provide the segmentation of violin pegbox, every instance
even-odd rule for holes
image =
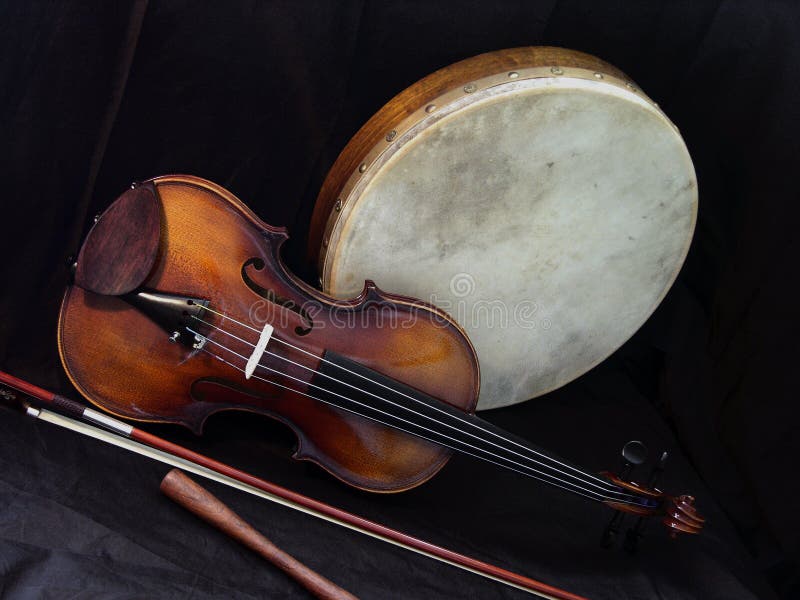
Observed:
[[[667,495],[656,487],[661,475],[664,472],[669,453],[663,452],[653,468],[645,486],[630,480],[634,468],[646,462],[647,448],[640,441],[631,441],[624,445],[622,452],[622,467],[618,475],[603,473],[611,480],[621,487],[650,497],[657,502],[651,509],[643,510],[639,507],[632,507],[619,503],[607,503],[617,511],[605,529],[600,544],[607,548],[613,545],[622,523],[625,514],[630,513],[639,517],[634,525],[626,531],[624,548],[632,553],[637,550],[639,541],[643,535],[648,517],[660,516],[662,522],[668,529],[670,537],[675,538],[679,533],[698,534],[706,520],[699,515],[694,505],[695,501],[694,496],[684,495],[675,497]]]
[[[155,185],[151,181],[143,184],[134,184],[115,201],[96,221],[86,238],[78,256],[75,271],[75,284],[84,289],[102,295],[118,296],[129,293],[142,285],[154,267],[158,254],[161,235],[161,205]]]

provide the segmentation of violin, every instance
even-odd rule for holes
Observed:
[[[368,280],[358,297],[345,301],[329,298],[291,274],[281,259],[281,245],[289,238],[285,229],[268,226],[227,190],[211,182],[187,175],[170,175],[132,185],[96,221],[84,241],[74,266],[74,281],[66,290],[59,317],[58,344],[61,360],[72,383],[87,400],[108,412],[132,420],[181,424],[199,435],[208,416],[224,410],[250,411],[278,420],[292,429],[299,443],[294,458],[313,462],[347,484],[372,492],[397,492],[418,486],[435,475],[455,451],[479,458],[616,509],[611,529],[622,513],[659,517],[671,533],[698,533],[704,524],[691,496],[671,496],[653,487],[628,481],[625,474],[591,473],[474,415],[481,377],[474,349],[461,327],[446,313],[419,300],[384,292]]]

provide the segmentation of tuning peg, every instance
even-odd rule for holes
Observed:
[[[639,517],[634,526],[627,530],[624,545],[625,549],[630,553],[636,552],[638,546],[639,540],[643,537],[646,521],[643,517]],[[661,475],[664,471],[668,456],[668,452],[664,451],[659,460],[653,468],[648,481],[648,488],[654,489]]]
[[[647,459],[648,451],[645,445],[641,442],[637,440],[633,440],[628,442],[624,445],[621,453],[623,461],[622,465],[622,469],[619,475],[620,479],[627,480],[635,467],[644,463]]]
[[[637,440],[633,440],[626,443],[623,447],[621,452],[622,460],[622,467],[619,475],[620,479],[627,480],[635,467],[645,462],[648,452],[646,446],[641,442]],[[613,545],[623,520],[624,514],[618,511],[614,515],[605,529],[601,539],[601,547],[608,548]]]

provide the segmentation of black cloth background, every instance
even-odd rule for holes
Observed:
[[[291,228],[286,261],[310,282],[315,275],[305,256],[305,238],[315,196],[327,170],[350,136],[392,95],[439,67],[485,51],[523,45],[557,45],[593,53],[628,72],[680,127],[695,161],[701,194],[698,227],[689,258],[671,293],[645,326],[610,359],[567,387],[531,402],[484,416],[594,470],[615,466],[620,445],[633,437],[672,454],[663,487],[694,492],[710,523],[701,537],[671,542],[653,525],[636,557],[597,545],[610,511],[472,460],[456,458],[432,481],[403,495],[374,496],[346,488],[315,468],[289,459],[293,436],[275,423],[245,415],[217,415],[201,440],[175,428],[151,426],[151,430],[300,491],[462,551],[596,598],[798,598],[798,486],[794,477],[800,445],[793,382],[799,352],[794,281],[797,273],[800,14],[794,2],[696,1],[292,2],[288,1],[51,3],[0,1],[0,118],[1,150],[0,368],[75,397],[59,365],[55,340],[57,310],[68,276],[66,258],[76,251],[93,215],[107,206],[133,180],[174,172],[200,175],[230,188],[267,222]],[[306,597],[300,587],[160,496],[157,486],[166,468],[3,410],[0,422],[0,593],[9,598],[195,598]],[[524,594],[212,484],[213,491],[297,557],[364,598],[517,598]]]

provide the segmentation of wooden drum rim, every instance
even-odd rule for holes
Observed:
[[[353,192],[362,187],[378,171],[381,164],[398,149],[408,132],[426,122],[433,123],[447,113],[447,107],[461,101],[465,107],[482,97],[481,93],[495,86],[537,78],[562,78],[604,82],[639,97],[660,112],[658,105],[645,95],[627,75],[612,65],[592,55],[569,49],[542,46],[538,47],[523,47],[494,51],[466,59],[445,67],[425,77],[396,95],[362,126],[341,152],[324,181],[314,207],[309,231],[308,254],[310,262],[316,262],[321,287],[327,289],[326,259],[333,231],[348,211]]]

